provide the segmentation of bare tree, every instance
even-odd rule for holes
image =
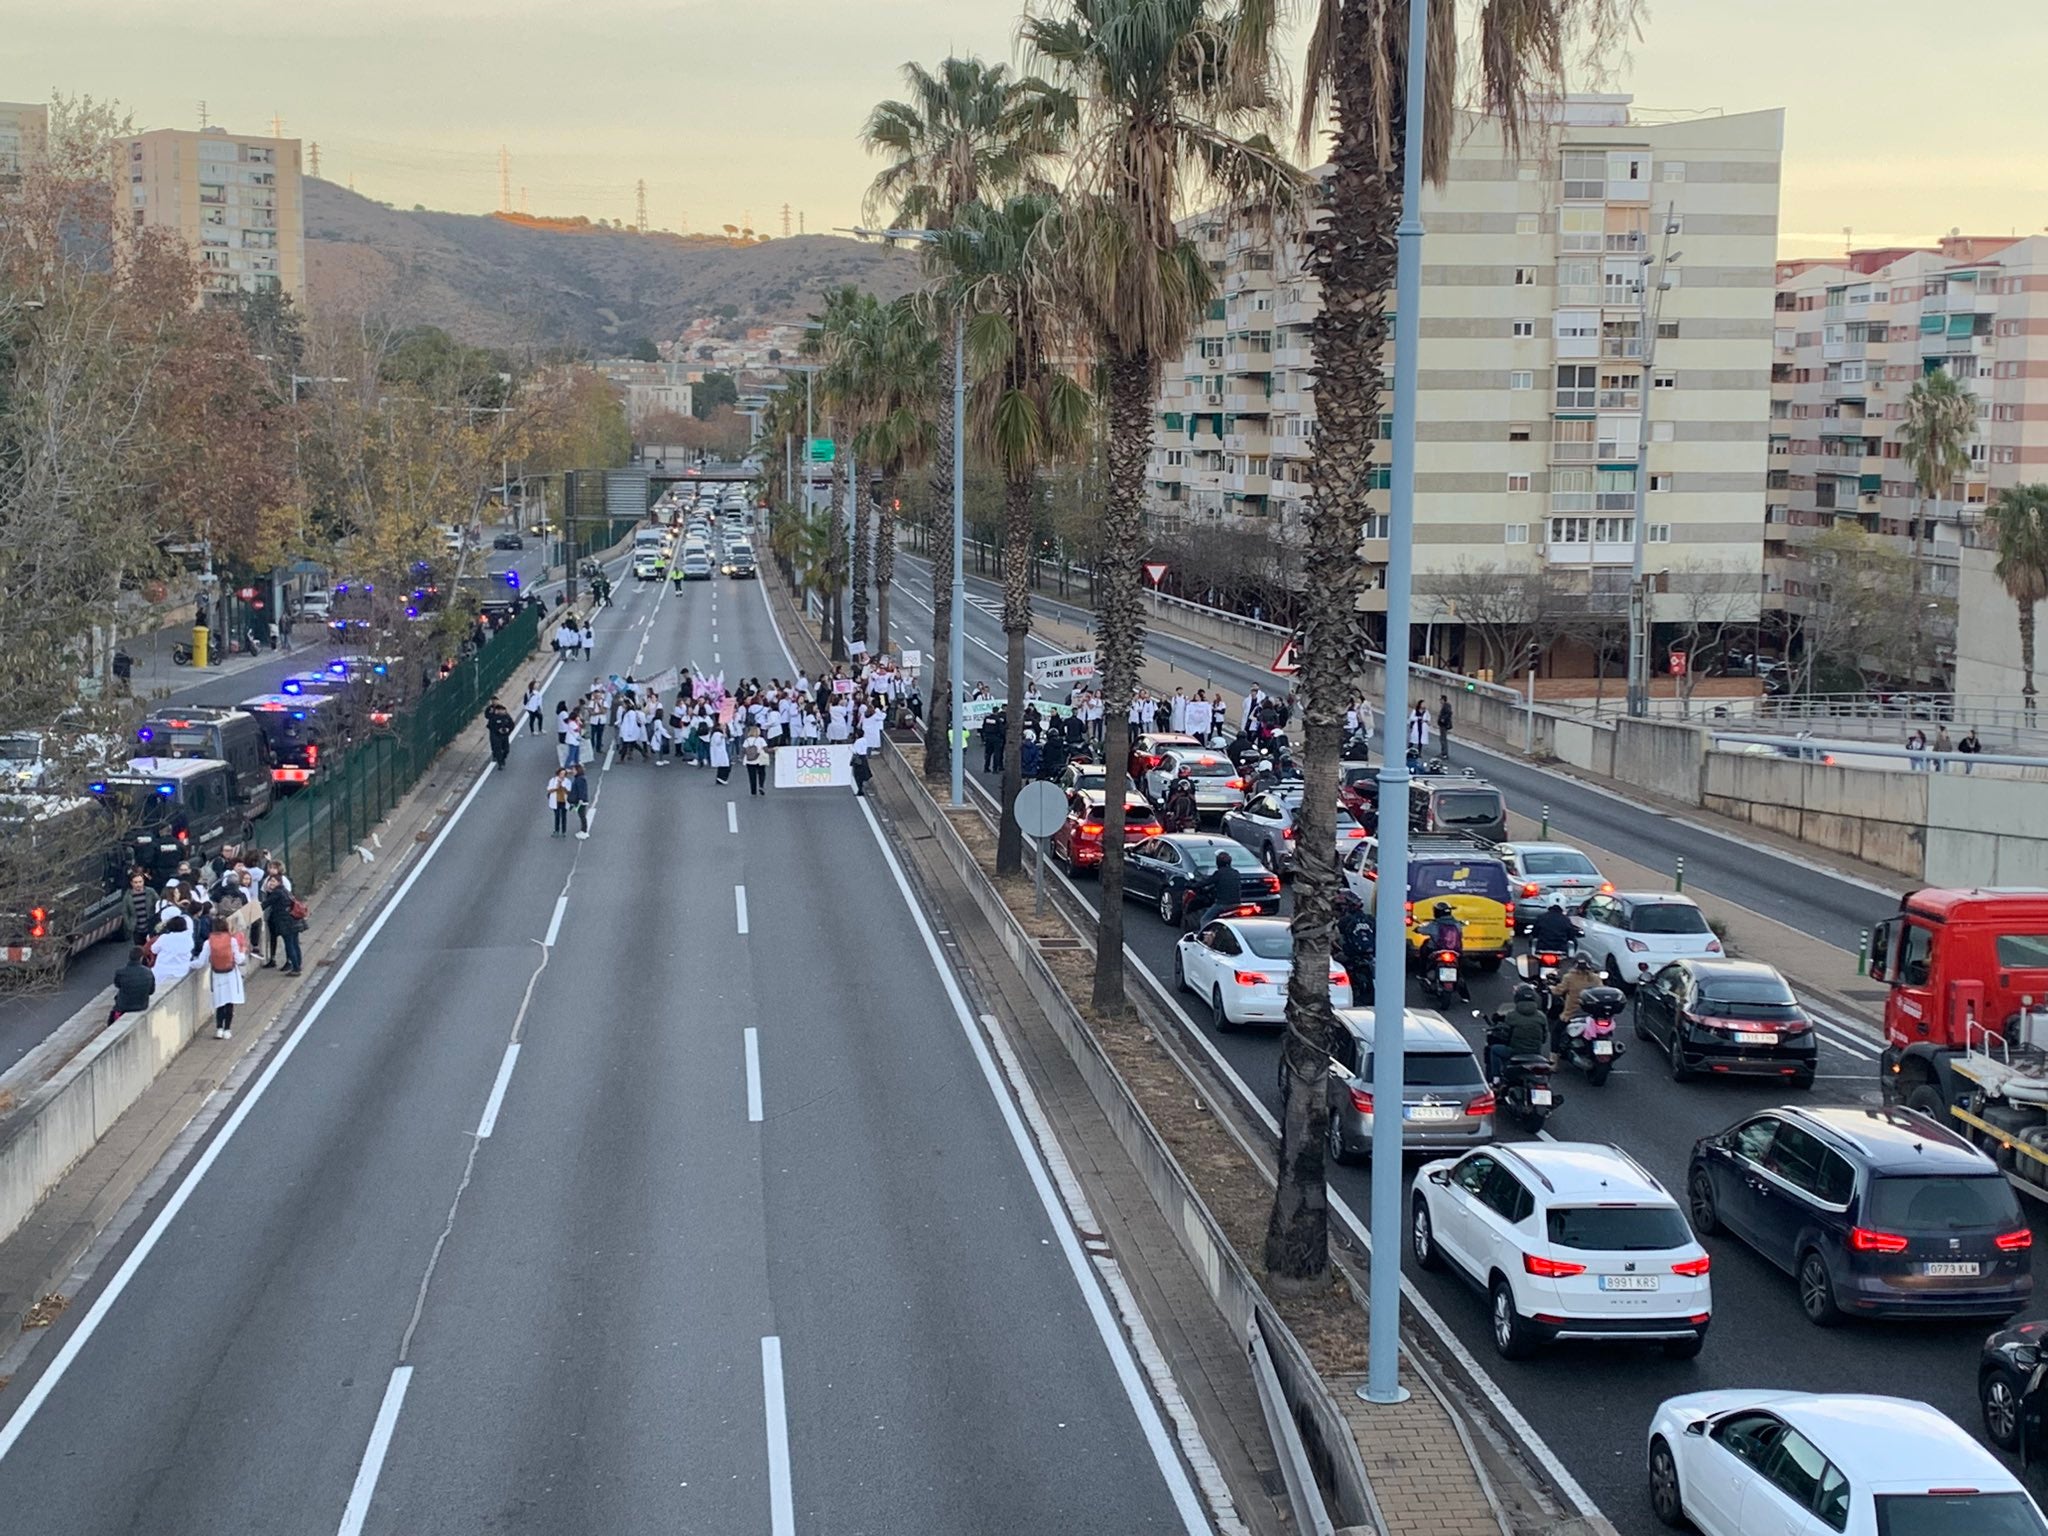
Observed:
[[[1708,674],[1726,653],[1732,640],[1750,633],[1756,618],[1754,601],[1746,591],[1729,590],[1713,567],[1696,562],[1674,573],[1668,588],[1657,605],[1660,620],[1673,632],[1669,651],[1685,657],[1684,668],[1674,676],[1681,717],[1690,714],[1690,702],[1700,677]]]
[[[1478,640],[1482,660],[1466,654],[1465,669],[1472,672],[1489,666],[1501,681],[1525,668],[1533,651],[1540,653],[1565,632],[1574,611],[1583,611],[1583,599],[1575,599],[1548,569],[1511,570],[1494,563],[1461,562],[1451,570],[1427,578],[1428,589],[1454,621],[1462,625],[1468,637]]]

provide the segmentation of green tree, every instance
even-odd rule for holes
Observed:
[[[908,97],[877,104],[861,132],[869,152],[889,157],[867,192],[869,214],[891,218],[898,227],[945,229],[965,206],[984,199],[1000,199],[1034,184],[1062,145],[1072,118],[1072,99],[1035,78],[1017,78],[1004,66],[969,57],[948,57],[932,72],[913,62],[902,68]],[[944,351],[937,391],[931,481],[934,516],[929,525],[933,578],[933,631],[924,772],[931,780],[948,777],[951,743],[950,613],[954,580],[951,531],[954,426],[951,381],[954,370],[952,314],[935,305],[930,312]]]
[[[1925,544],[1928,524],[1941,499],[1969,469],[1968,442],[1976,429],[1977,407],[1974,395],[1947,368],[1940,368],[1916,382],[1906,396],[1900,441],[1922,503],[1913,522],[1910,621],[1910,681],[1917,686],[1922,680],[1927,603],[1923,595]]]
[[[633,341],[627,348],[626,356],[633,360],[652,363],[661,361],[661,355],[654,341],[649,338],[642,337]]]
[[[721,371],[707,374],[692,386],[692,413],[700,420],[707,420],[720,405],[736,406],[738,402],[738,389],[732,375]]]
[[[1091,332],[1107,402],[1108,497],[1103,512],[1103,562],[1097,568],[1097,637],[1106,721],[1105,762],[1122,764],[1130,745],[1128,711],[1143,653],[1143,611],[1139,592],[1146,468],[1162,359],[1178,355],[1213,287],[1207,267],[1176,225],[1183,212],[1208,195],[1267,206],[1292,198],[1302,179],[1260,130],[1277,119],[1274,64],[1259,38],[1272,21],[1269,0],[1061,0],[1042,14],[1026,15],[1022,42],[1076,98],[1079,124],[1072,154],[1080,187],[1064,218],[1069,286],[1080,322]],[[1111,1016],[1126,1010],[1122,943],[1124,796],[1107,795],[1092,1005]]]
[[[968,416],[977,445],[1003,474],[1003,627],[1006,639],[1006,695],[1013,702],[1024,698],[1026,647],[1032,613],[1029,585],[1039,509],[1039,473],[1048,463],[1072,452],[1084,437],[1092,407],[1088,392],[1052,359],[1075,355],[1063,332],[1070,319],[1061,280],[1060,206],[1052,196],[1029,194],[1011,198],[998,209],[976,204],[963,208],[937,249],[955,271],[957,290],[949,302],[966,310],[966,353],[973,384]],[[996,861],[998,874],[1022,869],[1022,835],[1013,806],[1022,788],[1022,729],[1006,740]]]
[[[2048,596],[2048,484],[2034,483],[2001,490],[1986,510],[1985,519],[1995,538],[1995,573],[2018,606],[2018,634],[2022,664],[2024,708],[2029,726],[2034,723],[2036,695],[2035,664],[2036,606]]]

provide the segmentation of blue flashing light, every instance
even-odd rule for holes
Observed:
[[[406,615],[408,619],[417,619],[419,616],[419,610],[416,605],[408,605]]]
[[[307,713],[303,710],[294,710],[291,717],[295,720],[304,720]]]
[[[146,725],[138,729],[138,740],[143,743],[148,743],[154,740],[154,733],[152,728]]]
[[[373,594],[375,590],[374,584],[366,583],[364,587],[365,594]]]
[[[337,595],[346,595],[350,590],[350,583],[346,582],[341,582],[336,585],[334,590]]]
[[[372,664],[372,670],[376,675],[381,676],[388,675],[388,665],[382,662],[378,662]]]
[[[161,783],[154,786],[156,794],[168,797],[176,794],[176,785],[168,783]]]
[[[337,676],[346,676],[348,669],[347,661],[338,659],[328,663],[327,670]]]
[[[93,783],[88,786],[91,792],[95,794],[106,794],[109,785],[104,781],[99,781]]]
[[[295,679],[288,679],[282,685],[282,692],[291,695],[299,695],[303,690],[302,684]]]
[[[520,585],[519,572],[515,569],[510,569],[505,574],[508,587],[514,590],[518,589]]]

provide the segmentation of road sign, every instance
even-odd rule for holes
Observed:
[[[1156,588],[1169,570],[1168,564],[1164,562],[1145,562],[1142,567],[1147,580]]]
[[[1291,675],[1299,672],[1298,647],[1298,639],[1290,638],[1281,650],[1269,670],[1276,675]]]
[[[246,586],[238,589],[237,596],[244,601],[251,601],[257,596],[256,588]]]
[[[1094,650],[1034,658],[1027,664],[1031,675],[1041,686],[1070,685],[1082,681],[1091,680],[1097,675],[1097,656]]]
[[[836,444],[831,438],[811,438],[808,443],[808,460],[814,464],[832,464],[836,457]]]
[[[1688,653],[1674,650],[1669,654],[1669,671],[1672,676],[1676,677],[1686,675],[1688,666]]]
[[[1022,789],[1013,804],[1020,830],[1027,836],[1035,838],[1048,837],[1065,820],[1068,808],[1066,798],[1053,783],[1036,780]]]

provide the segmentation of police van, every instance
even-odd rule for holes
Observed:
[[[154,885],[174,873],[179,863],[188,860],[196,866],[230,844],[245,844],[253,835],[253,819],[247,815],[235,788],[233,769],[219,760],[140,756],[89,785],[93,795],[124,819],[123,847],[131,863],[149,874]]]
[[[335,694],[319,692],[262,694],[243,701],[239,707],[255,719],[266,738],[272,759],[271,775],[277,795],[293,793],[320,778],[328,762],[341,754],[347,738],[344,727],[345,701]]]
[[[151,713],[135,731],[139,749],[154,756],[219,760],[230,765],[245,816],[253,821],[267,813],[273,800],[272,757],[268,741],[256,718],[244,709],[220,706],[190,706]]]

